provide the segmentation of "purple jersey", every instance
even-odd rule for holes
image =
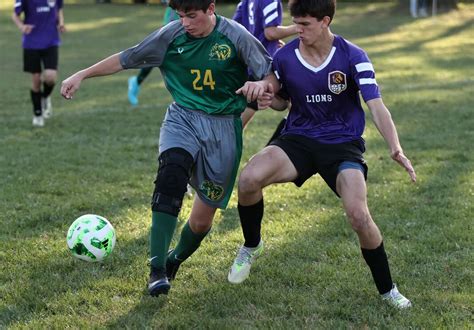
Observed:
[[[54,46],[58,46],[60,42],[58,27],[58,11],[63,7],[63,0],[16,0],[14,10],[16,15],[20,16],[23,11],[24,15],[24,23],[35,26],[34,27],[29,35],[23,35],[23,48],[28,49],[43,49]]]
[[[278,51],[274,56],[273,69],[282,86],[280,94],[291,101],[291,106],[285,127],[281,134],[292,134],[303,135],[316,140],[321,143],[333,144],[361,139],[365,126],[365,118],[359,95],[359,90],[365,102],[381,97],[378,86],[376,82],[374,69],[367,55],[363,50],[339,36],[336,35],[331,51],[324,63],[318,67],[314,67],[305,61],[299,51],[299,39],[295,39]]]
[[[282,23],[282,9],[281,0],[242,0],[238,5],[235,13],[233,19],[241,24],[264,45],[269,54],[273,56],[278,48],[278,41],[276,40],[271,41],[266,39],[264,32],[265,28],[275,26],[280,26]]]

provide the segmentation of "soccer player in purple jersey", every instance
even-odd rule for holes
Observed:
[[[238,5],[234,14],[233,19],[241,24],[264,45],[269,54],[273,56],[278,49],[284,44],[281,40],[297,33],[295,25],[283,26],[282,23],[283,13],[281,0],[241,0]],[[256,110],[258,110],[257,102],[250,102],[242,115],[243,126],[245,127],[254,115]]]
[[[55,85],[57,77],[58,57],[58,47],[60,43],[59,33],[65,32],[64,18],[63,13],[63,0],[16,0],[12,17],[13,21],[23,34],[23,70],[32,74],[31,98],[33,106],[33,126],[38,127],[44,127],[44,118],[49,118],[52,114],[51,100],[50,95]],[[21,19],[22,12],[25,16]]]
[[[412,181],[416,182],[416,174],[409,160],[404,154],[390,113],[384,104],[375,77],[374,68],[365,52],[354,44],[331,32],[330,27],[335,11],[336,0],[294,0],[290,6],[290,11],[298,30],[299,37],[286,45],[274,55],[273,69],[275,73],[266,88],[267,92],[259,97],[259,107],[263,108],[271,104],[275,108],[286,107],[287,100],[292,101],[288,119],[281,136],[254,156],[241,172],[238,187],[238,208],[245,241],[238,254],[228,275],[228,280],[233,283],[242,283],[249,275],[251,264],[262,252],[263,246],[260,233],[261,223],[264,211],[263,188],[274,183],[293,182],[299,187],[314,174],[319,173],[331,189],[341,198],[343,207],[354,230],[358,236],[363,256],[370,269],[377,288],[383,299],[400,308],[411,307],[411,302],[400,293],[392,280],[381,234],[368,209],[366,184],[367,166],[362,155],[365,150],[362,134],[365,126],[364,112],[360,101],[359,92],[367,104],[376,126],[388,145],[391,157],[408,171]],[[239,91],[254,98],[254,92],[247,92],[246,88],[254,83],[249,82]],[[279,92],[274,98],[272,92]]]

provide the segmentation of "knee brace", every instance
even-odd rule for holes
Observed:
[[[157,176],[155,182],[155,187],[152,199],[152,210],[169,214],[174,216],[178,215],[182,205],[182,201],[187,188],[187,184],[189,180],[194,160],[191,154],[182,148],[171,148],[159,155],[159,166]]]

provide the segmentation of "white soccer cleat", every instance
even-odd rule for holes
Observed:
[[[408,308],[412,306],[412,303],[398,291],[397,287],[394,283],[392,289],[388,292],[382,295],[382,299],[388,301],[391,305],[400,309],[403,309]]]
[[[260,241],[259,245],[254,248],[250,248],[242,246],[239,250],[232,266],[228,274],[228,282],[235,284],[239,284],[246,280],[249,277],[251,265],[255,260],[259,256],[262,254],[264,247],[263,241]]]
[[[45,119],[49,119],[52,115],[52,110],[51,97],[49,96],[45,98],[44,97],[40,100],[42,100],[43,118]]]
[[[38,115],[40,116],[33,116],[32,125],[35,127],[44,127],[44,119],[42,115]]]

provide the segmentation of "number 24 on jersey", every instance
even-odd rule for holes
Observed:
[[[195,78],[193,82],[193,86],[194,90],[199,90],[199,91],[203,90],[204,86],[208,87],[212,90],[214,90],[215,84],[215,82],[212,75],[212,71],[210,69],[206,69],[202,75],[201,70],[197,69],[191,69],[190,71],[192,75],[195,75]]]

